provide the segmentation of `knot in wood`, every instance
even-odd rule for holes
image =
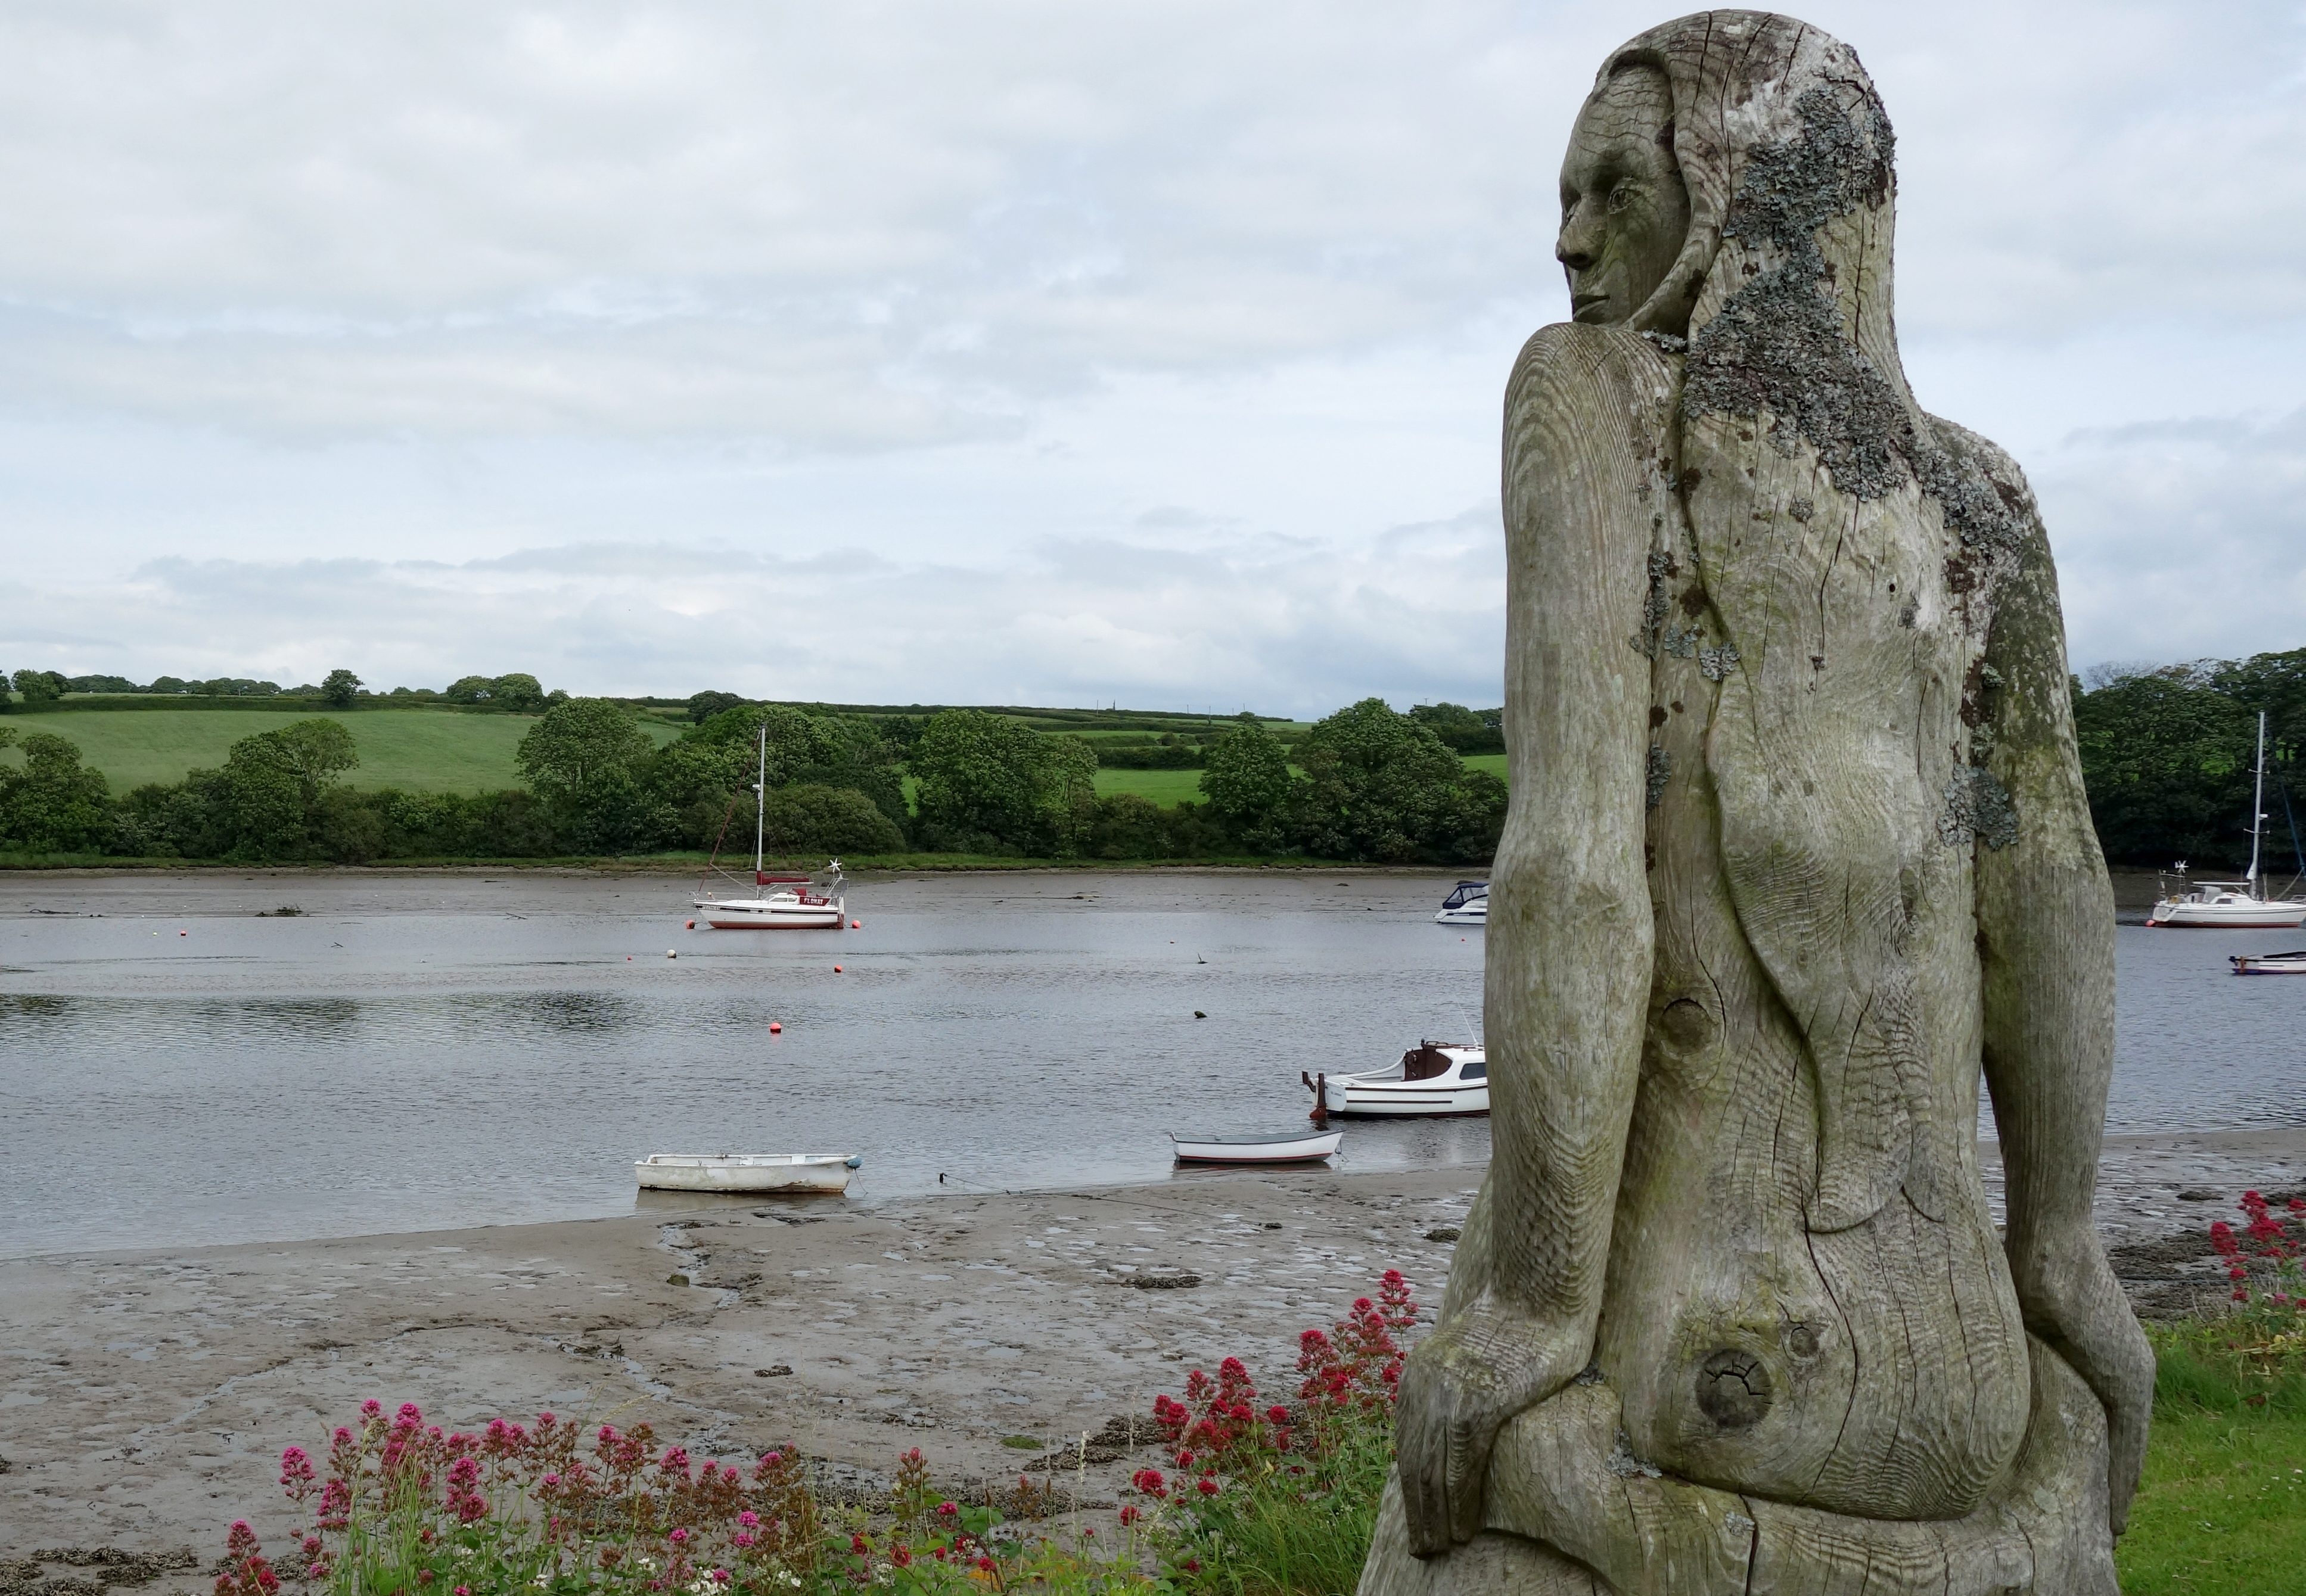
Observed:
[[[1754,1353],[1739,1349],[1721,1349],[1709,1355],[1699,1368],[1696,1394],[1700,1409],[1723,1429],[1748,1429],[1764,1417],[1774,1399],[1774,1383],[1765,1365]]]

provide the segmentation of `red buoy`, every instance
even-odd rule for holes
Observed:
[[[772,1021],[768,1028],[772,1034],[781,1034],[782,1028],[781,1022]]]
[[[843,973],[843,967],[837,963],[833,968],[833,973]]]
[[[853,930],[861,929],[861,920],[852,918],[850,922],[850,928]]]
[[[696,929],[696,922],[693,918],[686,922],[686,928],[691,930]]]

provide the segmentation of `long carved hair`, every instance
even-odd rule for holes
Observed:
[[[1672,347],[1687,329],[1677,449],[1679,497],[1723,670],[1706,738],[1725,866],[1741,926],[1811,1054],[1819,1118],[1819,1167],[1807,1219],[1820,1232],[1862,1224],[1901,1189],[1924,1216],[1944,1218],[1964,1103],[1975,1101],[1978,1006],[1970,866],[1975,846],[2005,846],[2019,822],[1983,765],[1978,700],[1994,589],[2033,524],[2022,482],[1999,451],[1917,408],[1900,368],[1892,315],[1893,132],[1870,79],[1849,47],[1804,22],[1771,13],[1716,10],[1654,28],[1611,54],[1596,85],[1630,66],[1654,67],[1671,87],[1674,149],[1690,199],[1690,231],[1672,269],[1631,323]]]

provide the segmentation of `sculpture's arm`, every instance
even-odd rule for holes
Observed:
[[[1659,481],[1653,474],[1659,447],[1633,440],[1660,435],[1673,384],[1668,362],[1634,333],[1562,325],[1541,330],[1524,350],[1506,399],[1503,499],[1508,559],[1506,715],[1512,799],[1491,878],[1485,994],[1494,1149],[1489,1177],[1456,1259],[1439,1323],[1409,1359],[1396,1416],[1396,1449],[1411,1550],[1428,1557],[1479,1532],[1489,1453],[1504,1421],[1566,1385],[1590,1361],[1646,1006],[1654,934],[1643,854],[1651,662],[1639,647]]]
[[[2154,1380],[2154,1358],[2107,1261],[2091,1217],[2114,1044],[2114,905],[2080,777],[2055,576],[2044,531],[2014,465],[1986,447],[1996,476],[2020,491],[2027,536],[2019,573],[2001,588],[1987,647],[1987,731],[1994,740],[1985,766],[2008,794],[2017,819],[2016,840],[2004,848],[1977,847],[1977,913],[1984,980],[1984,1065],[1998,1125],[2007,1193],[2006,1250],[2027,1327],[2080,1372],[2107,1408],[2112,1454],[2109,1482],[2112,1529],[2121,1532],[2142,1464]]]

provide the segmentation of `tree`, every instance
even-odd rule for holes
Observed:
[[[363,680],[348,669],[337,669],[329,672],[321,686],[320,696],[327,704],[338,708],[349,707],[355,701]]]
[[[468,676],[456,679],[446,688],[443,696],[451,702],[464,704],[477,704],[490,701],[492,697],[495,679],[478,676]]]
[[[1445,745],[1462,754],[1502,753],[1502,709],[1482,712],[1448,702],[1414,706],[1408,716],[1432,730]]]
[[[27,704],[53,702],[60,698],[67,689],[67,679],[57,672],[24,669],[14,673],[13,685]]]
[[[553,708],[525,733],[517,751],[517,766],[530,787],[542,796],[582,799],[618,775],[627,775],[653,750],[651,741],[637,725],[630,706],[607,699],[580,698]]]
[[[906,842],[902,832],[867,796],[853,789],[798,783],[772,793],[764,813],[764,832],[771,852],[803,856],[824,856],[885,854],[901,851]]]
[[[1283,846],[1294,779],[1289,770],[1287,750],[1255,716],[1244,714],[1211,743],[1200,784],[1211,810],[1231,836],[1254,851],[1272,851]]]
[[[2255,716],[2238,699],[2215,688],[2205,673],[2191,666],[2175,666],[2126,679],[2076,699],[2076,733],[2092,815],[2102,851],[2111,859],[2164,867],[2181,858],[2207,863],[2233,862],[2246,851]]]
[[[1081,738],[1044,737],[1018,721],[978,710],[952,710],[930,717],[908,763],[918,781],[922,836],[936,848],[1002,853],[1077,849],[1093,821],[1095,754]]]
[[[24,763],[21,768],[0,768],[0,840],[28,849],[60,852],[92,852],[111,845],[118,832],[104,773],[82,766],[80,748],[67,738],[35,732],[22,738]],[[13,731],[0,732],[0,747],[16,741]]]
[[[571,846],[588,852],[617,852],[653,846],[673,831],[674,811],[640,781],[641,769],[653,749],[629,705],[606,699],[574,698],[551,708],[525,734],[517,752],[517,764],[530,787],[544,802],[557,832]]]
[[[221,775],[232,854],[259,858],[296,857],[307,852],[334,778],[358,764],[356,747],[350,730],[336,721],[317,717],[240,739],[231,747]]]
[[[546,695],[536,677],[524,673],[511,673],[493,679],[490,686],[490,702],[495,706],[515,713],[537,713],[546,704]]]
[[[726,711],[743,705],[747,701],[739,696],[725,692],[707,690],[694,694],[688,701],[688,717],[693,723],[701,724]]]
[[[1303,843],[1309,851],[1323,857],[1387,862],[1462,858],[1456,848],[1470,820],[1483,817],[1503,783],[1469,784],[1457,757],[1427,726],[1391,710],[1381,699],[1368,698],[1317,723],[1296,751],[1307,776],[1301,809]]]

